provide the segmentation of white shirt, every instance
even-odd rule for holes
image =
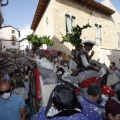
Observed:
[[[85,55],[80,55],[82,62],[85,67],[87,67],[91,64],[89,64],[87,59]]]
[[[69,65],[70,69],[77,69],[77,65],[75,61],[71,59],[70,58]]]

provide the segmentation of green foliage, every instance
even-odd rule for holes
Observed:
[[[47,44],[45,45],[53,46],[54,42],[53,42],[51,38],[50,40],[50,36],[42,36],[44,37],[40,37],[42,45],[43,44]]]
[[[82,39],[80,38],[82,34],[82,30],[92,26],[89,25],[89,23],[85,25],[81,28],[78,24],[77,26],[72,28],[72,33],[70,34],[66,34],[64,37],[62,33],[62,41],[60,43],[64,44],[62,43],[66,42],[70,42],[73,46],[78,47],[82,41]]]
[[[38,48],[44,44],[46,44],[48,46],[53,46],[54,42],[53,42],[51,38],[50,40],[50,36],[47,36],[39,37],[36,35],[30,34],[32,35],[28,35],[26,38],[32,45],[32,46],[35,50],[40,49]]]

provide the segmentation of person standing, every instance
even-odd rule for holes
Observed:
[[[25,102],[23,98],[21,97],[23,96],[16,95],[11,93],[11,85],[8,83],[10,82],[4,81],[0,83],[0,120],[25,120],[26,116],[25,109]]]
[[[83,96],[79,95],[78,97],[79,103],[80,103],[82,107],[82,112],[80,112],[90,120],[103,120],[104,116],[104,106],[103,106],[98,103],[100,99],[102,91],[99,85],[95,84],[92,84],[88,87],[87,94],[81,95]]]
[[[108,100],[105,105],[106,116],[105,120],[120,120],[120,102],[116,101],[111,99],[112,100]]]

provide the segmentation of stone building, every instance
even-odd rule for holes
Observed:
[[[99,45],[94,47],[95,52],[94,59],[98,59],[102,62],[108,65],[109,65],[110,61],[112,61],[116,62],[117,66],[119,66],[119,61],[120,57],[119,53],[120,47],[120,15],[119,13],[109,0],[105,0],[101,3],[97,2],[93,0],[39,0],[39,2],[32,22],[31,29],[35,32],[33,33],[39,36],[47,35],[50,35],[52,39],[54,39],[55,44],[54,45],[51,49],[56,49],[61,50],[67,53],[68,54],[70,54],[72,49],[74,48],[70,43],[66,43],[62,44],[58,42],[60,42],[62,38],[62,34],[64,35],[71,32],[71,28],[77,24],[82,27],[82,26],[87,24],[89,21],[89,24],[93,27],[83,30],[81,38],[84,40],[91,40],[95,41]]]

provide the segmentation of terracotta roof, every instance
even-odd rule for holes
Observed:
[[[106,6],[100,3],[93,0],[79,0],[81,1],[77,0],[75,1],[79,1],[80,4],[85,6],[86,8],[91,9],[98,12],[102,13],[106,15],[111,15],[116,12],[110,8],[109,8]]]
[[[42,17],[43,13],[44,15],[44,11],[45,11],[48,4],[50,0],[39,0],[39,2],[35,13],[33,21],[31,27],[32,30],[35,30],[39,22]]]
[[[104,5],[103,5],[100,3],[93,0],[75,0],[75,2],[76,2],[83,6],[87,8],[101,13],[107,15],[113,15],[111,14],[115,13],[115,11],[109,8]],[[31,29],[34,30],[36,29],[38,24],[42,17],[47,7],[49,2],[51,1],[49,0],[39,0],[39,1],[35,14],[32,22]]]

